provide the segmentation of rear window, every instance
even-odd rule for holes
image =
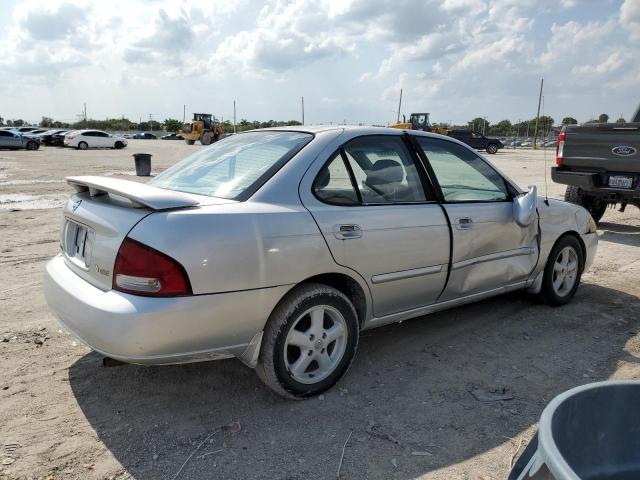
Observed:
[[[264,131],[238,134],[224,139],[193,154],[156,177],[149,183],[154,186],[167,189],[222,198],[240,200],[247,198],[313,138],[311,134],[299,132]]]

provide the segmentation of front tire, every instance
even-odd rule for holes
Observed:
[[[114,147],[116,149],[120,149],[124,148],[124,144],[120,141],[116,141]]]
[[[498,150],[498,148],[496,144],[489,144],[486,149],[487,153],[492,154],[496,154]]]
[[[195,143],[195,141],[190,139],[185,139],[185,143],[188,145],[194,145]]]
[[[29,150],[37,150],[38,148],[38,144],[34,141],[29,141],[26,146],[26,149]]]
[[[213,139],[213,137],[211,133],[209,132],[204,132],[200,140],[201,144],[205,146],[209,145],[212,143]]]
[[[270,388],[280,395],[290,398],[303,398],[319,394],[336,384],[349,368],[357,348],[359,329],[358,319],[354,306],[344,294],[333,288],[322,284],[310,283],[298,287],[289,293],[272,312],[265,329],[259,358],[256,370],[262,381]]]
[[[577,186],[569,185],[566,190],[564,199],[568,202],[581,206],[589,211],[595,222],[599,223],[605,212],[608,204],[602,200],[587,194],[578,187]]]
[[[543,276],[541,294],[545,302],[552,306],[560,306],[569,303],[574,296],[580,283],[581,276],[584,266],[584,261],[582,248],[580,243],[576,237],[572,235],[566,235],[558,240],[551,251],[546,264]]]

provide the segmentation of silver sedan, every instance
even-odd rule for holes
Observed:
[[[431,313],[517,289],[527,289],[557,307],[573,298],[584,270],[592,263],[598,242],[594,221],[584,208],[555,200],[538,199],[535,187],[524,191],[471,148],[447,136],[380,128],[302,127],[253,131],[232,136],[195,153],[145,184],[103,177],[71,177],[67,180],[76,190],[64,209],[60,253],[46,265],[45,293],[49,304],[67,330],[100,354],[124,362],[139,364],[169,364],[235,357],[256,370],[264,382],[275,391],[288,397],[305,397],[327,390],[343,376],[354,358],[360,331]]]

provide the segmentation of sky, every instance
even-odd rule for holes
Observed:
[[[126,117],[135,120],[182,118],[184,104],[187,118],[194,112],[206,112],[232,120],[235,99],[238,120],[300,120],[303,95],[306,123],[388,124],[396,121],[399,92],[403,89],[402,113],[430,112],[432,121],[463,123],[479,115],[494,123],[505,118],[515,121],[535,117],[541,77],[545,79],[543,112],[559,121],[567,115],[584,122],[602,113],[629,118],[640,102],[640,0],[297,0],[260,2],[256,0],[98,0],[0,0],[0,117],[38,121],[43,115],[64,121],[75,121],[86,103],[88,118]]]

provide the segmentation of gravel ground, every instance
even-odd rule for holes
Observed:
[[[156,479],[237,478],[312,479],[335,478],[346,439],[340,478],[504,479],[517,448],[531,437],[542,409],[557,394],[576,385],[611,378],[640,378],[640,298],[640,214],[631,206],[626,212],[608,211],[599,227],[600,244],[597,257],[572,304],[554,310],[519,292],[364,333],[354,365],[337,387],[318,398],[297,402],[285,401],[264,388],[252,371],[235,360],[166,367],[102,367],[100,357],[62,331],[45,303],[41,287],[44,262],[57,253],[61,203],[72,190],[63,182],[66,175],[99,174],[134,179],[132,152],[153,153],[153,171],[160,171],[199,148],[176,141],[131,141],[126,151],[77,151],[47,147],[34,152],[0,150],[0,479]],[[537,184],[544,193],[544,152],[507,150],[490,158],[520,185]],[[469,392],[474,388],[508,389],[513,400],[480,403]],[[548,182],[549,197],[561,197],[564,187]],[[203,443],[176,477],[182,464]],[[553,161],[553,152],[547,152],[549,166]]]

